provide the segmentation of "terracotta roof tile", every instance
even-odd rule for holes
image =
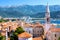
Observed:
[[[20,34],[19,33],[18,37],[23,38],[28,38],[32,37],[32,35],[26,32],[24,32]]]
[[[44,40],[40,37],[36,37],[38,38],[34,38],[31,40]]]
[[[51,28],[50,30],[53,32],[60,32],[60,28]]]

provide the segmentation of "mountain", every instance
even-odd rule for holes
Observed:
[[[14,6],[8,7],[0,7],[0,16],[5,17],[20,17],[27,16],[39,18],[44,18],[45,16],[46,10],[46,6],[44,5],[21,5],[23,6],[18,6],[12,7]],[[52,5],[51,4],[50,9],[51,18],[60,18],[60,5]]]

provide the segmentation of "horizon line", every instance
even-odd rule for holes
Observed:
[[[28,4],[24,5],[0,5],[0,7],[10,7],[21,6],[26,6],[26,5],[30,6],[38,6],[36,5],[29,5]],[[45,6],[47,5],[40,4],[41,5]],[[53,5],[51,5],[47,4],[50,6],[55,6]],[[60,6],[60,5],[56,4],[55,5]],[[39,5],[39,4],[38,4],[38,5]]]

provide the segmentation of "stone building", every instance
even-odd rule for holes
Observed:
[[[33,37],[39,37],[44,34],[44,30],[43,25],[38,22],[37,22],[33,24],[29,24],[27,23],[23,24],[24,27],[23,28],[25,31],[33,35]]]
[[[43,25],[37,22],[37,23],[33,25],[35,25],[33,29],[33,39],[35,37],[39,37],[45,34],[44,33]]]
[[[58,40],[60,36],[60,28],[50,28],[49,33],[48,31],[47,36],[48,40]]]

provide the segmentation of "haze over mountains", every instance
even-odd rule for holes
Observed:
[[[45,16],[46,10],[46,6],[42,5],[33,5],[35,6],[28,5],[24,5],[22,6],[17,6],[13,7],[15,6],[7,7],[0,7],[0,16],[5,17],[20,17],[27,16],[39,18],[44,18]],[[51,19],[52,18],[60,18],[60,5],[54,5],[50,6]]]

